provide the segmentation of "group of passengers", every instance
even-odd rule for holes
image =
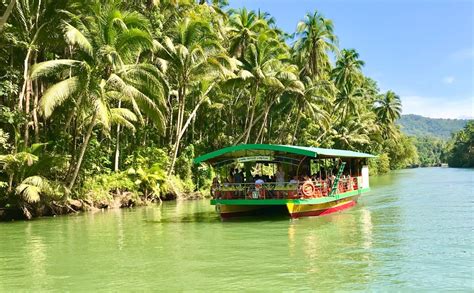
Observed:
[[[240,187],[236,190],[232,191],[223,191],[230,194],[221,193],[214,193],[221,185],[217,176],[215,177],[212,184],[211,193],[218,197],[222,196],[239,197],[246,195],[246,190],[263,190],[266,198],[279,198],[287,196],[291,196],[292,191],[286,188],[278,189],[289,184],[290,186],[295,185],[313,184],[315,192],[321,196],[327,196],[335,182],[336,176],[332,173],[321,172],[310,175],[306,174],[300,176],[293,174],[287,177],[281,165],[278,165],[276,172],[272,175],[261,175],[257,174],[253,176],[248,173],[246,175],[243,169],[232,168],[228,175],[222,182],[222,187],[227,187],[235,185],[240,186],[240,184],[250,184],[250,189],[244,187]],[[349,173],[345,173],[340,177],[338,187],[339,192],[343,192],[351,190],[357,189],[357,183]],[[292,178],[288,181],[286,180]]]
[[[221,182],[225,185],[231,184],[248,183],[262,184],[267,183],[284,183],[289,182],[290,184],[294,184],[306,182],[310,182],[316,185],[321,185],[325,184],[331,186],[334,181],[336,177],[333,173],[327,176],[323,173],[308,175],[306,174],[298,176],[298,175],[289,176],[290,180],[286,182],[286,178],[287,178],[282,166],[280,165],[277,170],[273,175],[261,175],[257,174],[247,179],[243,169],[234,168],[230,170],[229,175]],[[341,181],[345,181],[350,180],[351,176],[349,174],[345,174],[341,176]],[[220,183],[218,177],[213,178],[213,185],[217,187]]]

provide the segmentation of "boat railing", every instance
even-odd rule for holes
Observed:
[[[304,199],[326,197],[330,195],[332,183],[330,180],[314,180],[310,181],[286,182],[266,182],[262,184],[254,183],[224,183],[215,185],[211,187],[211,194],[214,199],[246,199],[250,200],[267,199]],[[340,178],[337,189],[333,195],[359,189],[361,177],[349,177],[345,178]]]

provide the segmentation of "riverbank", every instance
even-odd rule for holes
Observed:
[[[2,207],[0,202],[0,221],[25,220],[30,220],[41,217],[49,217],[86,212],[94,212],[102,210],[109,210],[125,208],[142,207],[154,204],[163,201],[188,200],[204,199],[208,197],[209,191],[180,192],[175,190],[159,197],[156,196],[146,197],[135,192],[123,191],[118,191],[110,192],[108,197],[88,195],[81,195],[86,198],[70,198],[58,201],[40,202],[33,204],[22,203],[25,206],[20,206]],[[379,174],[372,174],[371,177],[374,178],[392,173],[397,170],[392,170],[387,173]],[[423,167],[419,166],[415,168],[445,168],[445,166],[432,167]],[[412,169],[415,167],[408,167],[404,169]]]
[[[23,204],[23,206],[12,206],[0,207],[0,221],[27,220],[31,220],[35,218],[56,216],[86,212],[94,212],[102,210],[126,208],[141,207],[164,201],[205,199],[204,193],[198,192],[170,194],[162,198],[158,197],[147,198],[131,192],[121,192],[115,193],[107,199],[94,200],[90,199],[66,199],[61,201],[39,202],[35,204]]]

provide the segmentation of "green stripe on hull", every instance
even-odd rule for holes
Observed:
[[[302,204],[318,204],[330,202],[339,200],[344,198],[349,197],[367,192],[371,189],[369,188],[365,188],[363,189],[350,191],[329,197],[325,197],[308,199],[211,199],[211,205],[221,204],[222,205],[286,205],[287,203]]]

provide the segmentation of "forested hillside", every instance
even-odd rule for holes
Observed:
[[[186,0],[136,1],[91,0],[87,1],[18,0],[8,9],[0,6],[0,11],[8,11],[0,24],[0,206],[17,206],[29,217],[33,211],[56,210],[57,204],[79,199],[104,206],[116,197],[127,195],[126,203],[152,200],[209,186],[213,170],[192,165],[192,159],[197,155],[231,145],[246,143],[292,144],[357,150],[380,155],[372,162],[375,173],[403,167],[416,162],[416,150],[412,140],[399,131],[395,123],[402,110],[401,100],[394,91],[381,92],[375,81],[363,74],[364,62],[355,49],[339,47],[335,28],[331,20],[316,11],[301,16],[301,21],[295,24],[295,40],[280,28],[270,14],[259,11],[229,9],[225,1],[196,1]]]
[[[402,115],[398,122],[401,127],[402,132],[408,135],[416,136],[420,137],[427,136],[431,136],[437,138],[446,139],[444,140],[450,139],[452,134],[462,129],[466,125],[469,120],[459,119],[451,119],[431,118],[425,117],[418,115],[410,114],[408,115]]]

